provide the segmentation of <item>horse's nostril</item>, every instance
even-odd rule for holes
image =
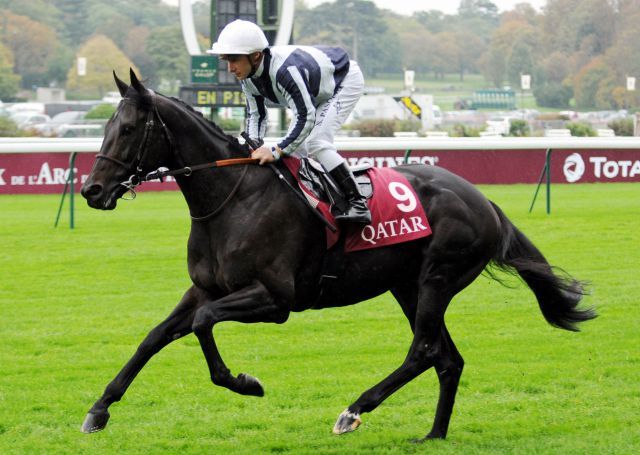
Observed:
[[[93,185],[86,186],[86,185],[82,188],[81,192],[82,196],[88,199],[91,198],[95,197],[100,194],[101,194],[102,190],[102,185],[98,184],[91,184]]]

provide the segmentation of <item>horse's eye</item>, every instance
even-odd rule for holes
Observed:
[[[126,136],[132,133],[133,129],[129,126],[124,126],[121,131],[121,134],[124,136]]]

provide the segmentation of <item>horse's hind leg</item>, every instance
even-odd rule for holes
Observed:
[[[184,296],[181,301],[168,318],[153,329],[139,346],[136,352],[119,373],[107,386],[102,396],[89,411],[81,428],[81,432],[88,433],[100,431],[106,426],[109,418],[108,408],[112,403],[120,400],[134,379],[150,358],[171,342],[190,333],[195,310],[198,302],[195,289],[191,288]]]
[[[444,324],[443,323],[441,340],[440,354],[434,360],[434,366],[438,376],[440,386],[440,390],[436,413],[432,429],[424,439],[445,438],[446,436],[453,408],[458,387],[464,364],[464,361],[454,344]]]
[[[339,434],[354,430],[361,423],[360,414],[372,411],[388,397],[407,383],[431,367],[436,367],[440,383],[440,395],[433,427],[425,439],[438,438],[445,438],[464,362],[448,334],[444,322],[444,314],[452,297],[474,280],[482,272],[487,260],[443,261],[441,257],[437,267],[433,261],[436,257],[427,255],[427,261],[423,267],[424,273],[420,279],[421,284],[415,284],[419,289],[414,321],[410,312],[408,316],[414,330],[414,337],[408,353],[402,365],[386,378],[363,394],[340,415],[333,429],[334,433]],[[406,314],[412,307],[401,303]],[[405,293],[404,297],[411,296]]]
[[[426,286],[421,289],[419,300],[423,302],[429,302],[428,309],[423,305],[417,307],[414,325],[414,337],[408,353],[402,365],[382,381],[364,393],[340,415],[334,427],[333,432],[339,434],[352,431],[360,425],[360,413],[370,412],[378,406],[388,397],[407,383],[440,361],[441,352],[444,345],[442,328],[444,323],[444,312],[449,302],[449,298],[445,298],[431,286]]]
[[[434,366],[438,376],[440,387],[440,393],[434,423],[431,431],[424,439],[437,438],[442,438],[446,435],[464,363],[463,359],[452,340],[443,321],[442,326],[441,355],[434,358]],[[415,324],[417,308],[417,298],[416,285],[393,288],[392,292],[410,323],[413,332],[415,330]]]

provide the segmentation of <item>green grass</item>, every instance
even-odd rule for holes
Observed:
[[[438,385],[432,369],[406,386],[368,415],[357,432],[338,437],[330,433],[338,414],[364,391],[392,371],[403,359],[410,341],[410,330],[398,306],[386,295],[352,307],[294,314],[285,325],[220,323],[215,335],[223,356],[234,373],[246,372],[259,377],[267,389],[265,398],[243,397],[212,385],[195,336],[177,341],[158,354],[139,375],[122,401],[111,406],[112,419],[104,432],[88,435],[78,432],[85,413],[132,354],[145,334],[168,314],[189,284],[184,260],[189,218],[181,195],[174,193],[142,193],[135,202],[121,202],[116,212],[97,212],[79,203],[76,229],[52,228],[58,196],[0,196],[0,233],[2,240],[0,280],[0,453],[195,453],[372,453],[531,454],[637,453],[640,449],[640,343],[638,306],[640,258],[640,184],[609,184],[605,185],[554,185],[552,216],[547,216],[540,201],[533,214],[526,213],[534,190],[530,185],[482,187],[555,264],[590,282],[592,293],[585,303],[596,306],[601,316],[575,335],[546,325],[529,290],[510,278],[511,290],[483,276],[455,299],[447,314],[447,324],[466,362],[448,439],[416,447],[407,440],[425,435],[432,423]]]

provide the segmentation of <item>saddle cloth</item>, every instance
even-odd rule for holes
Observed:
[[[350,252],[382,247],[418,239],[429,236],[432,232],[423,207],[416,193],[404,176],[391,168],[370,168],[365,171],[366,178],[357,175],[356,180],[366,188],[363,194],[370,196],[367,202],[372,216],[372,224],[364,226],[352,224],[336,225],[335,219],[331,211],[331,204],[326,198],[326,192],[322,196],[309,185],[307,176],[305,184],[301,180],[300,172],[322,172],[294,157],[282,158],[283,163],[297,180],[299,186],[311,205],[321,212],[325,218],[338,228],[336,232],[326,229],[327,249],[332,248],[338,241],[341,235],[345,235],[345,252]]]

